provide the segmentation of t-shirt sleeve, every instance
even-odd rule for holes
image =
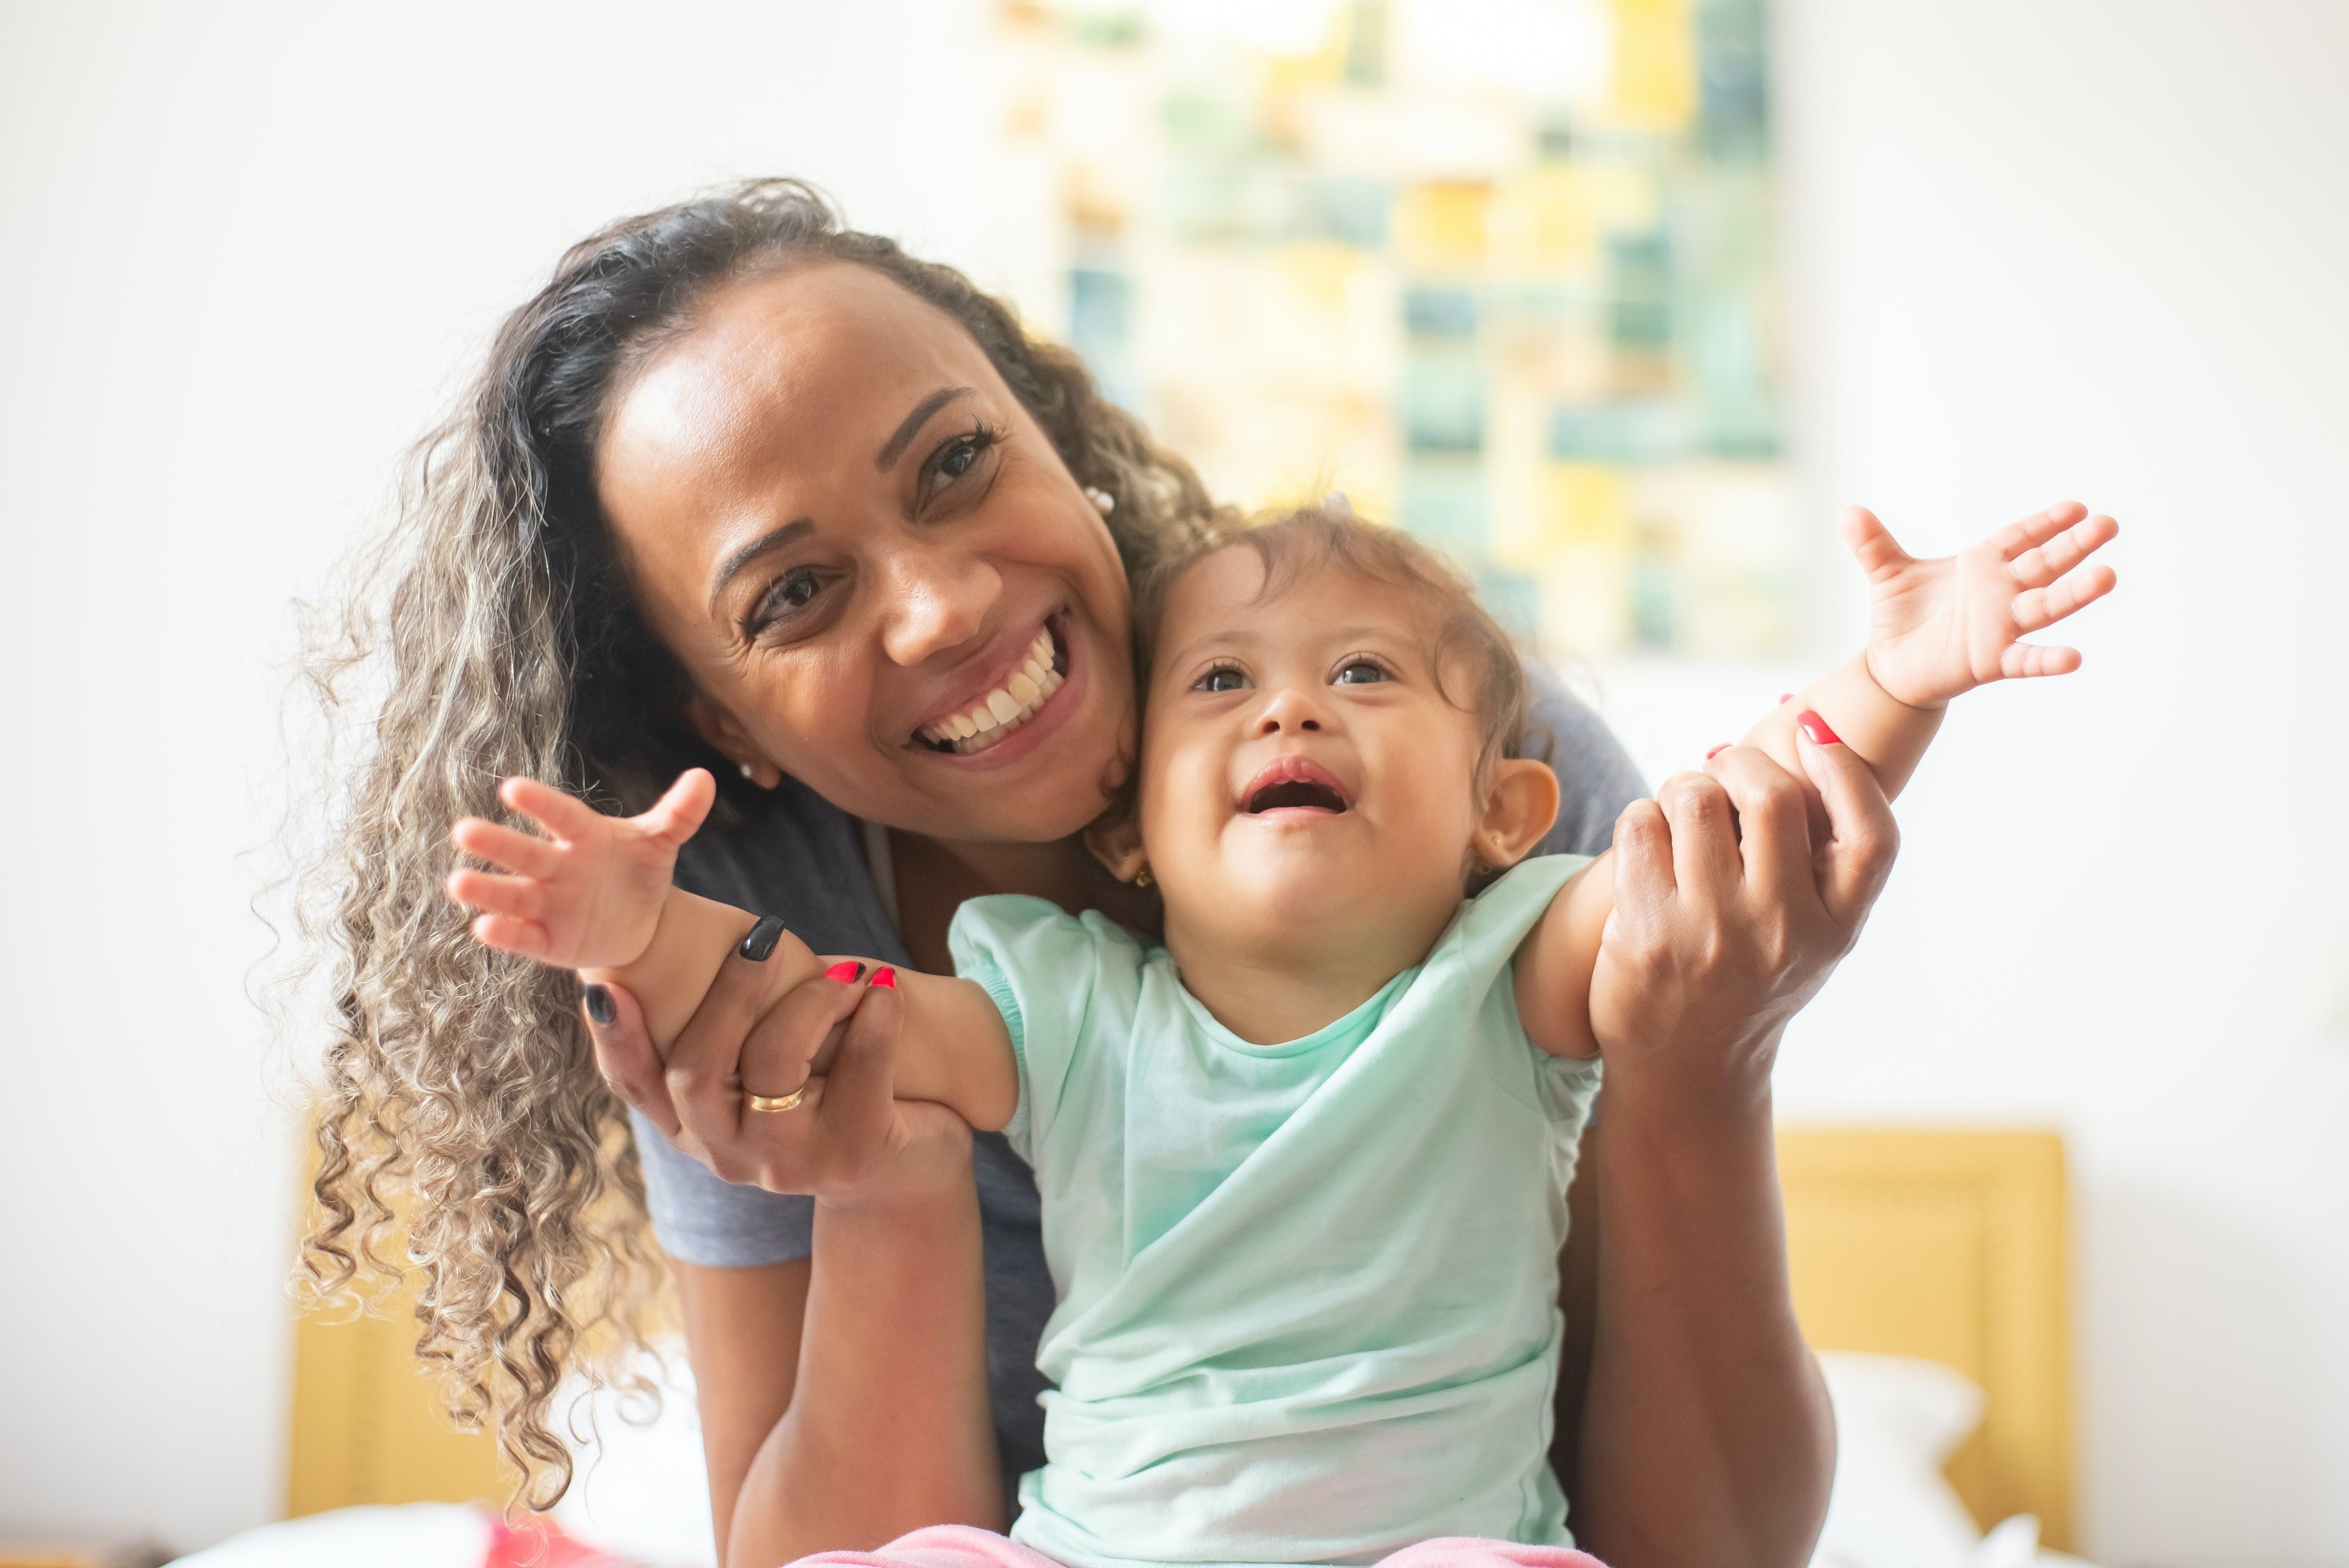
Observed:
[[[1533,694],[1524,755],[1545,758],[1557,774],[1562,793],[1557,820],[1533,853],[1599,855],[1611,846],[1614,821],[1626,805],[1651,793],[1626,750],[1594,709],[1568,691],[1555,673],[1531,661],[1526,665]]]
[[[751,1267],[807,1257],[812,1252],[813,1199],[802,1195],[775,1193],[758,1187],[727,1182],[694,1158],[676,1149],[648,1119],[630,1112],[654,1232],[666,1253],[683,1262],[709,1267]]]
[[[1127,933],[1094,913],[1074,918],[1045,900],[1016,895],[997,895],[970,900],[959,907],[949,931],[949,944],[958,975],[979,983],[1002,1014],[1014,1050],[1019,1082],[1019,1104],[1002,1133],[1014,1150],[1033,1165],[1051,1141],[1056,1117],[1082,1040],[1101,1024],[1104,1004],[1116,1012],[1115,995],[1131,993],[1140,960],[1139,944]]]

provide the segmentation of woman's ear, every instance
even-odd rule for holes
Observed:
[[[1135,815],[1128,810],[1113,820],[1104,819],[1085,829],[1082,837],[1087,848],[1109,872],[1121,882],[1133,882],[1147,872],[1147,863]]]
[[[744,777],[763,789],[774,789],[781,783],[781,769],[765,758],[731,713],[697,691],[686,698],[686,715],[688,724],[703,741],[735,763]]]
[[[1514,865],[1537,844],[1557,818],[1561,792],[1555,773],[1543,762],[1527,758],[1501,758],[1490,765],[1484,789],[1481,817],[1471,854],[1480,863],[1497,870]]]

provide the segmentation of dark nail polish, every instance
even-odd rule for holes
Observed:
[[[785,923],[781,916],[770,915],[761,918],[742,941],[738,950],[740,956],[753,963],[763,963],[771,955],[785,927]]]
[[[616,1009],[607,988],[599,984],[587,985],[584,996],[585,1011],[592,1021],[600,1026],[609,1026],[616,1019]]]

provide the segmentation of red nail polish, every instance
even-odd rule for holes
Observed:
[[[1789,692],[1780,694],[1778,702],[1781,706],[1791,700],[1795,694]]]
[[[894,966],[883,966],[875,972],[871,983],[874,988],[896,988],[896,980]]]
[[[862,965],[856,962],[844,960],[825,970],[825,978],[844,984],[853,984],[862,972]]]
[[[1806,709],[1797,717],[1796,723],[1815,744],[1825,746],[1840,744],[1839,738],[1815,711]]]
[[[1705,753],[1705,760],[1710,761],[1723,751],[1728,749],[1731,743],[1719,743]]]

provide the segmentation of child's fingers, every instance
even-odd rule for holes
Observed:
[[[2024,552],[2045,544],[2062,531],[2076,523],[2087,515],[2085,508],[2077,502],[2064,500],[1999,530],[1989,536],[1989,542],[1999,549],[2003,558],[2011,562]]]
[[[526,777],[515,776],[502,781],[498,796],[508,806],[541,823],[558,838],[575,839],[592,832],[604,821],[602,814],[567,792]]]
[[[2116,575],[2109,567],[2097,566],[2046,588],[2028,590],[2015,596],[2011,612],[2018,631],[2028,634],[2064,619],[2106,594],[2116,585]]]
[[[2005,647],[2001,655],[2001,674],[2007,678],[2029,678],[2069,674],[2080,667],[2081,656],[2077,650],[2067,646],[2016,643]]]
[[[451,830],[451,841],[459,849],[514,873],[543,880],[552,877],[562,865],[562,850],[552,842],[482,819],[468,817],[460,820]]]
[[[2118,534],[2117,523],[2108,516],[2098,515],[2065,531],[2043,546],[2025,550],[2009,563],[2015,581],[2026,587],[2044,587],[2058,579]]]
[[[543,961],[551,945],[547,930],[538,923],[504,914],[485,913],[475,917],[471,928],[476,940],[489,947]]]
[[[1838,518],[1839,529],[1847,543],[1864,572],[1871,580],[1909,564],[1912,561],[1878,518],[1865,507],[1853,506],[1846,508]]]
[[[544,921],[546,899],[543,885],[529,879],[503,876],[470,868],[460,868],[450,872],[444,886],[452,901],[466,907],[541,923]]]
[[[634,820],[638,827],[657,842],[672,851],[691,838],[706,818],[715,798],[715,780],[707,769],[698,768],[686,770],[652,807]]]

